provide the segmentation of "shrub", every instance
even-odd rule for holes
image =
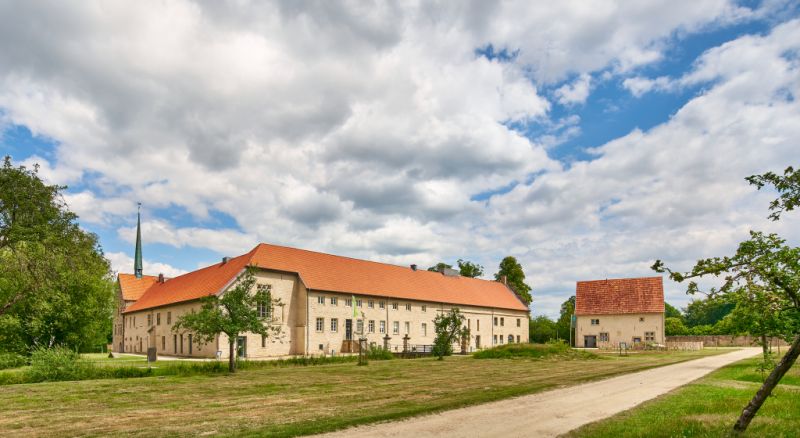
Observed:
[[[389,360],[394,359],[394,356],[389,350],[382,347],[376,346],[368,349],[367,354],[367,358],[370,360]]]
[[[15,368],[27,365],[28,359],[20,354],[14,353],[0,353],[0,370],[4,369]]]
[[[79,354],[65,347],[57,346],[52,348],[38,348],[34,349],[31,355],[31,366],[26,372],[28,381],[33,382],[49,381],[72,380],[79,380],[85,377],[93,367],[91,363],[81,361]]]

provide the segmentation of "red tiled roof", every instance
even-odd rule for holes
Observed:
[[[149,288],[157,281],[157,277],[153,276],[147,276],[143,275],[142,278],[137,279],[134,274],[118,274],[118,281],[122,296],[124,301],[137,301],[145,292]]]
[[[247,265],[254,265],[264,269],[297,273],[307,288],[320,291],[339,292],[382,297],[519,310],[527,311],[528,307],[523,303],[504,285],[498,282],[457,276],[453,277],[423,270],[414,271],[408,267],[387,264],[275,245],[260,244],[248,253],[233,259],[224,264],[217,264],[153,285],[142,298],[125,311],[128,312],[201,298],[219,292]]]
[[[577,282],[575,311],[575,315],[623,314],[638,313],[664,313],[664,303],[663,282],[662,277],[644,277],[646,278],[613,279]]]

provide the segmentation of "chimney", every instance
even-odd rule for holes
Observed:
[[[158,281],[159,283],[163,283],[165,282],[165,278],[163,273],[159,273],[158,277]]]
[[[230,262],[231,257],[226,256],[222,258],[222,263],[223,265],[227,263],[229,260]]]
[[[505,285],[509,284],[507,282],[507,277],[508,276],[504,275],[502,276],[501,277],[501,282]]]
[[[411,264],[410,267],[412,271],[417,271],[417,265],[415,264]]]

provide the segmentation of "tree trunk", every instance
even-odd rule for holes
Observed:
[[[733,429],[735,433],[739,434],[744,432],[762,405],[785,374],[793,365],[800,354],[800,335],[798,335],[793,342],[790,348],[777,366],[772,371],[754,397],[743,410]]]
[[[235,346],[235,338],[229,337],[229,371],[230,373],[234,373],[236,369]]]

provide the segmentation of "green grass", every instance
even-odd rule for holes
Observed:
[[[350,362],[313,366],[274,366],[245,369],[233,375],[222,374],[183,376],[167,376],[11,385],[0,387],[0,428],[4,436],[99,436],[116,435],[149,436],[180,436],[205,434],[251,436],[291,436],[329,431],[357,424],[401,418],[512,397],[687,360],[721,352],[708,350],[700,352],[653,353],[624,357],[611,356],[594,360],[528,359],[494,359],[474,360],[469,357],[449,357],[442,361],[429,358],[406,360],[372,361],[365,368]]]
[[[695,382],[605,420],[587,425],[570,433],[569,437],[719,437],[727,435],[744,407],[757,391],[763,380],[761,373],[756,371],[759,358],[753,358],[738,362],[720,369]],[[760,437],[796,437],[800,435],[800,366],[795,365],[787,374],[761,409],[749,427],[745,436]]]
[[[563,343],[550,343],[546,344],[508,344],[480,351],[472,355],[477,359],[505,359],[522,358],[533,359],[558,358],[563,360],[582,359],[598,359],[596,354],[581,350],[576,350]]]

